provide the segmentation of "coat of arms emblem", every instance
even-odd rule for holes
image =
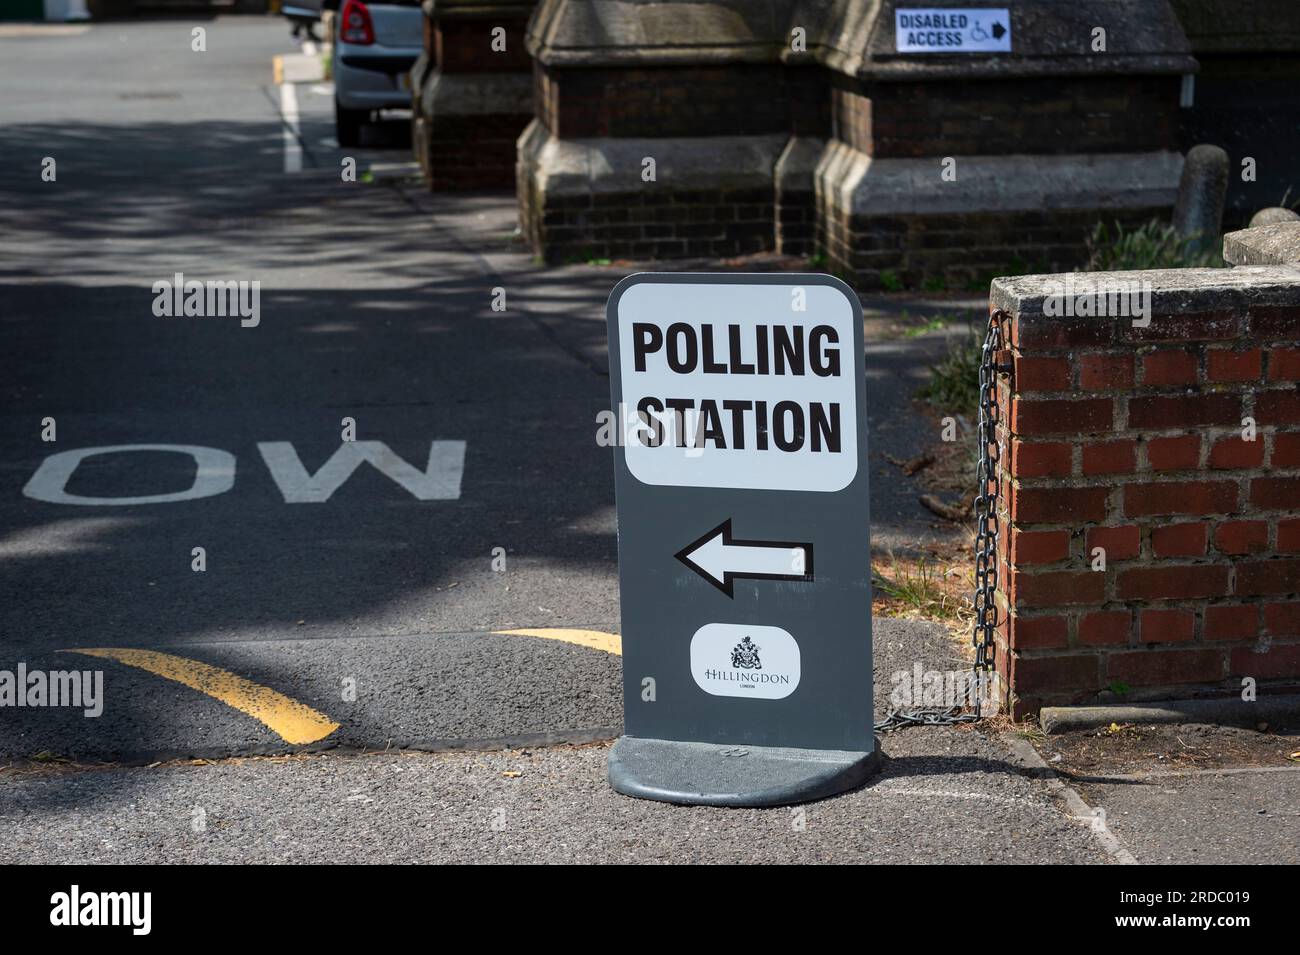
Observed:
[[[758,652],[761,648],[753,642],[749,636],[745,636],[732,650],[731,657],[733,667],[745,669],[762,669],[761,661]]]

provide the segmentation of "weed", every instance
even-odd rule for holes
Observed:
[[[1183,237],[1172,226],[1153,219],[1138,227],[1129,230],[1116,221],[1110,228],[1103,222],[1099,222],[1088,240],[1089,258],[1086,271],[1122,271],[1206,267],[1222,267],[1224,263],[1218,251],[1201,247],[1199,236]]]
[[[956,343],[950,343],[947,356],[937,364],[932,366],[930,380],[918,390],[916,395],[943,411],[961,413],[974,418],[978,415],[979,387],[979,373],[983,343],[973,327],[970,334]]]

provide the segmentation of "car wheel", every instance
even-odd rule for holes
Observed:
[[[341,106],[336,97],[335,104],[336,126],[336,138],[340,147],[354,147],[359,145],[361,127],[369,119],[369,111],[363,110],[346,109]]]

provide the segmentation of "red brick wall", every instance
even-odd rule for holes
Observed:
[[[824,82],[818,71],[810,69],[786,69],[777,64],[671,67],[547,69],[539,63],[534,66],[536,113],[551,133],[564,138],[746,135],[785,132],[824,133],[828,123]]]
[[[1003,324],[1013,350],[1014,374],[1000,378],[1003,492],[1000,519],[999,670],[1011,688],[1017,717],[1051,703],[1086,703],[1107,691],[1126,690],[1119,699],[1170,698],[1210,689],[1241,691],[1241,678],[1300,683],[1300,308],[1256,305],[1198,310],[1192,292],[1174,310],[1155,308],[1149,328],[1134,327],[1131,319],[1008,315]],[[1255,441],[1242,440],[1243,418],[1256,420]],[[1091,569],[1095,547],[1105,549],[1105,571]]]
[[[412,130],[413,151],[420,164],[425,184],[434,191],[455,191],[509,188],[515,184],[516,140],[532,118],[530,113],[466,113],[456,110],[438,110],[425,95],[427,87],[414,92]],[[499,81],[498,74],[529,74],[532,68],[525,41],[527,17],[500,17],[434,20],[425,16],[425,49],[436,68],[421,79],[425,85],[440,75],[458,76],[462,81],[482,84],[485,90]],[[505,30],[505,51],[492,50],[493,30],[499,27]]]
[[[426,28],[432,35],[426,35],[426,48],[431,49],[437,68],[445,72],[525,72],[531,69],[531,59],[528,54],[525,39],[527,18],[450,19],[433,21],[426,17]],[[492,50],[493,31],[497,26],[505,29],[506,50]]]
[[[1011,153],[1064,154],[1080,152],[1133,152],[1174,149],[1177,143],[1179,78],[1167,76],[1048,78],[937,83],[933,82],[881,83],[834,88],[831,106],[834,136],[861,151],[881,158],[959,155],[998,155]]]

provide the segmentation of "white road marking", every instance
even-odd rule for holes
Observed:
[[[303,41],[302,46],[302,52],[307,55],[314,56],[319,52],[317,45],[314,41],[308,39]]]
[[[362,463],[370,464],[411,493],[418,501],[460,499],[466,441],[431,441],[426,470],[422,472],[394,453],[385,443],[378,441],[346,441],[314,474],[308,473],[291,442],[258,442],[258,448],[286,503],[320,503],[328,500]]]
[[[280,106],[282,118],[282,136],[284,147],[284,173],[296,173],[302,171],[303,163],[299,123],[299,112],[295,84],[286,82],[280,86]]]
[[[1047,764],[1028,741],[1008,734],[1003,734],[1002,741],[1026,766],[1039,770],[1048,789],[1064,799],[1075,822],[1089,822],[1094,818],[1093,808]],[[1110,858],[1119,864],[1136,865],[1138,861],[1110,830],[1103,826],[1097,827],[1090,826],[1092,833]]]
[[[59,452],[46,458],[24,487],[22,493],[27,497],[47,503],[102,506],[127,506],[192,500],[224,493],[234,487],[236,464],[234,456],[220,449],[198,446],[159,444],[137,444],[86,448]],[[88,457],[139,451],[152,452],[173,452],[191,455],[197,467],[191,488],[177,492],[139,496],[107,497],[76,495],[65,491],[67,483],[82,461]]]

